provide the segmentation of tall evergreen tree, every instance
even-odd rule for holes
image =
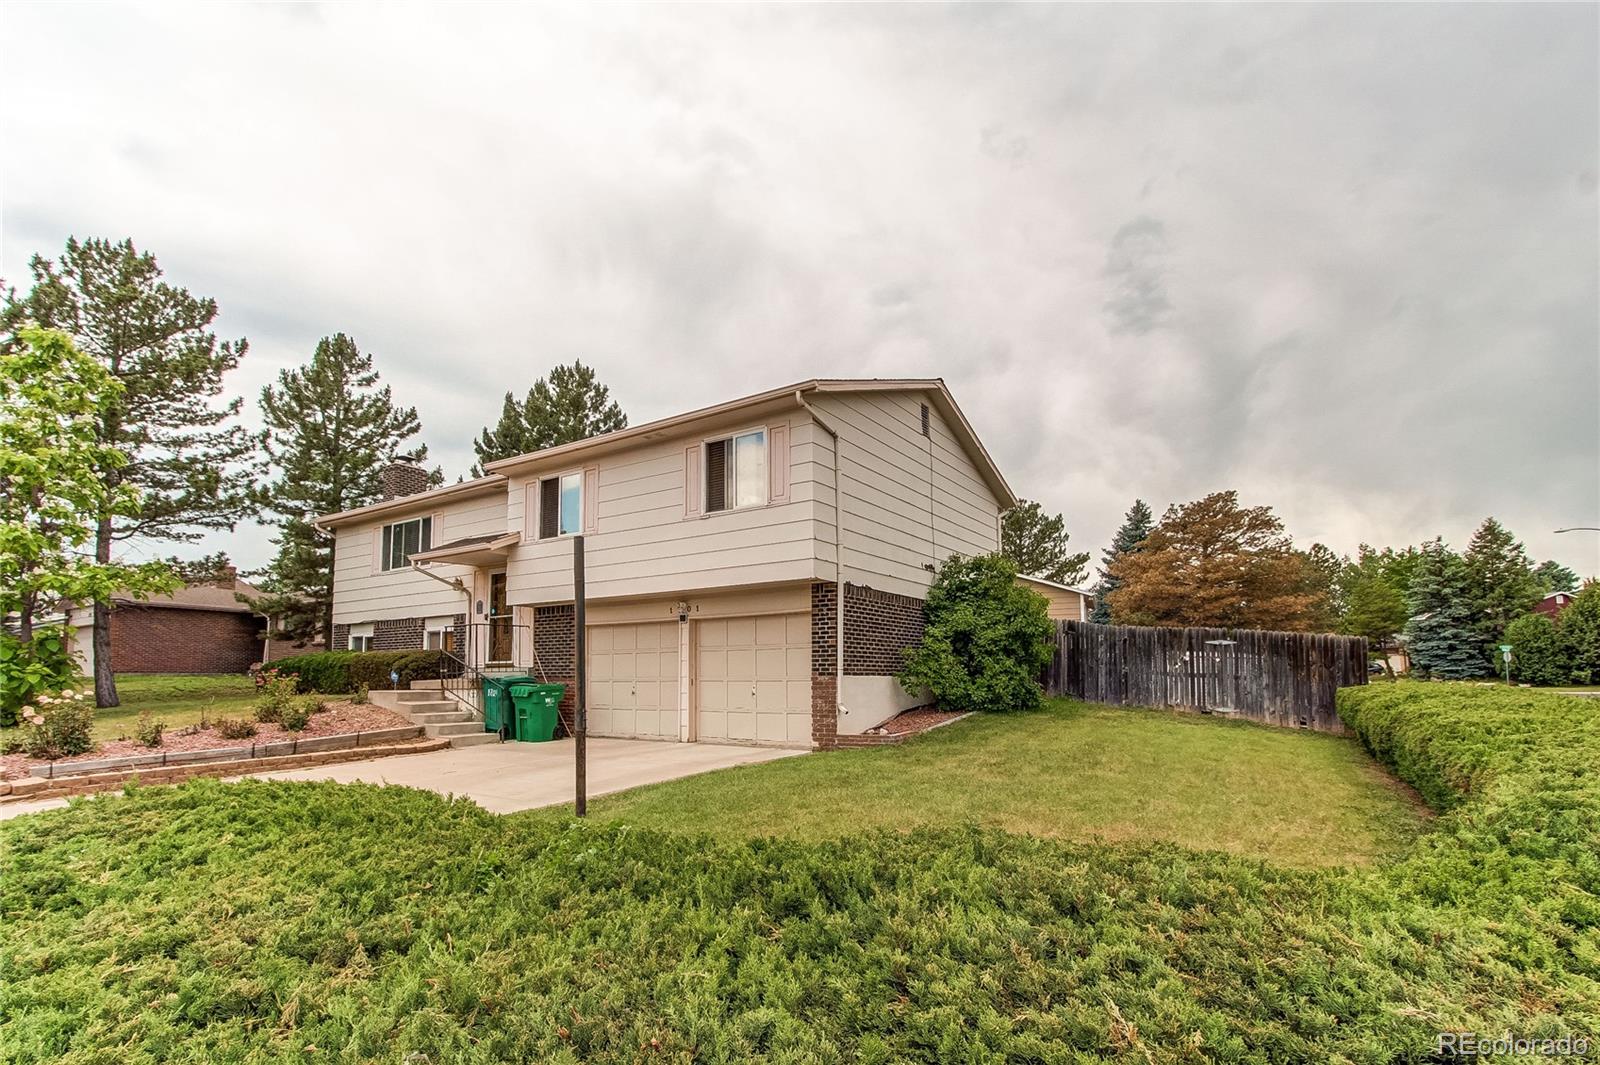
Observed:
[[[1498,646],[1504,641],[1505,628],[1512,620],[1531,609],[1541,595],[1531,562],[1522,544],[1493,517],[1485,519],[1473,535],[1463,556],[1469,580],[1471,600],[1477,612],[1477,627],[1486,662],[1493,669],[1499,657]]]
[[[1410,616],[1406,628],[1409,654],[1414,668],[1427,675],[1449,679],[1458,679],[1482,676],[1488,672],[1480,641],[1478,626],[1479,616],[1471,597],[1472,586],[1465,562],[1438,539],[1424,545],[1412,574],[1407,600]]]
[[[72,335],[83,352],[99,361],[122,388],[98,418],[98,442],[127,458],[123,465],[106,464],[99,472],[111,493],[125,483],[139,486],[138,511],[124,515],[106,505],[96,515],[95,559],[100,565],[110,565],[115,543],[131,538],[192,541],[208,530],[229,529],[254,511],[249,489],[257,474],[255,439],[235,419],[243,402],[237,398],[222,400],[225,376],[248,350],[246,340],[219,343],[211,328],[218,312],[216,303],[165,283],[154,256],[137,251],[131,241],[69,240],[58,262],[37,255],[32,259],[33,288],[23,299],[7,292],[0,322],[10,337],[28,320]],[[97,600],[92,611],[96,704],[103,707],[119,705],[111,665],[109,600]]]
[[[1313,598],[1314,606],[1310,620],[1312,629],[1330,631],[1335,628],[1344,611],[1344,601],[1340,580],[1348,560],[1342,559],[1324,544],[1315,543],[1308,550],[1299,553],[1305,573],[1305,590]]]
[[[1542,595],[1558,592],[1575,592],[1579,587],[1579,579],[1573,570],[1552,560],[1546,560],[1534,569],[1534,577]]]
[[[1071,553],[1068,547],[1070,536],[1065,529],[1062,514],[1047,515],[1037,501],[1019,500],[1018,505],[1003,514],[1001,528],[1001,554],[1013,563],[1019,574],[1038,577],[1061,584],[1073,585],[1083,579],[1085,565],[1089,559],[1089,553]]]
[[[1103,552],[1100,579],[1095,589],[1096,601],[1089,620],[1102,624],[1111,624],[1111,614],[1108,596],[1120,586],[1120,581],[1111,574],[1112,567],[1122,557],[1137,550],[1154,526],[1152,510],[1141,500],[1137,498],[1128,511],[1109,548]]]
[[[254,604],[258,610],[284,620],[287,636],[299,638],[320,634],[331,649],[334,537],[311,524],[316,516],[366,506],[381,499],[380,471],[393,461],[423,462],[427,447],[406,445],[421,429],[416,409],[395,407],[389,386],[381,386],[370,355],[362,353],[351,338],[342,333],[320,340],[308,365],[280,372],[277,383],[264,388],[259,402],[266,426],[265,449],[279,475],[260,495],[264,508],[279,517],[278,554],[266,571],[262,589],[270,594]],[[435,469],[432,482],[442,484],[442,475]]]
[[[505,395],[501,415],[496,425],[484,429],[474,444],[478,462],[473,472],[479,476],[483,465],[497,460],[544,449],[625,428],[629,421],[618,403],[610,399],[608,387],[598,382],[594,370],[576,360],[571,366],[557,365],[546,378],[538,379],[521,402],[509,390]]]

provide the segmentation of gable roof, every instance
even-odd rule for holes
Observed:
[[[236,581],[231,587],[210,583],[200,583],[184,586],[169,594],[152,596],[147,599],[138,599],[123,593],[112,596],[114,604],[146,608],[199,610],[225,612],[254,613],[253,608],[237,598],[236,593],[257,597],[262,594],[258,588],[243,581]]]
[[[486,473],[502,475],[555,458],[567,458],[680,429],[688,429],[698,422],[713,419],[742,409],[794,398],[796,406],[805,394],[887,391],[926,392],[1005,511],[1016,505],[1016,497],[941,378],[923,379],[878,378],[872,379],[812,379],[562,445],[484,464]]]
[[[1037,576],[1019,573],[1016,579],[1061,590],[1073,592],[1090,599],[1095,598],[1095,592],[1091,589],[1087,589],[1060,583]]]
[[[417,509],[420,505],[506,490],[509,474],[538,463],[620,448],[637,440],[650,439],[671,431],[691,429],[695,424],[747,408],[794,399],[796,407],[805,394],[887,391],[926,392],[1004,510],[1015,507],[1017,499],[942,379],[875,378],[871,379],[812,379],[530,453],[513,456],[484,464],[485,477],[316,518],[313,524],[324,529]]]

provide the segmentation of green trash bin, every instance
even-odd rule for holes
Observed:
[[[514,710],[509,690],[512,685],[523,684],[533,679],[525,675],[483,676],[482,683],[482,692],[485,732],[504,732],[509,736],[513,734]]]
[[[515,727],[513,733],[515,739],[528,742],[543,742],[552,740],[558,717],[559,706],[565,691],[565,685],[521,682],[508,686],[509,696],[515,708]]]

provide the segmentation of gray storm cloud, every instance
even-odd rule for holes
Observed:
[[[67,234],[129,236],[157,253],[172,279],[220,300],[225,335],[249,335],[253,350],[235,385],[248,395],[336,329],[354,334],[404,401],[418,405],[431,451],[453,475],[471,464],[470,439],[497,411],[501,394],[576,356],[594,364],[636,421],[815,375],[943,375],[1018,490],[1066,513],[1076,543],[1098,550],[1135,494],[1158,507],[1228,486],[1278,509],[1300,541],[1407,543],[1440,534],[1459,545],[1485,514],[1499,515],[1541,556],[1600,571],[1600,542],[1549,535],[1560,524],[1600,524],[1599,212],[1600,18],[1594,5],[606,7],[98,6],[10,4],[0,8],[0,38],[23,42],[0,67],[0,277],[25,284],[29,255],[57,253]],[[216,541],[256,565],[271,551],[262,530]]]

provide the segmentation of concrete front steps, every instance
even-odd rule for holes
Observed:
[[[439,692],[423,690],[370,691],[369,698],[372,703],[396,711],[422,727],[427,737],[447,739],[453,749],[499,742],[499,734],[484,731],[481,720],[465,709],[455,700]]]

